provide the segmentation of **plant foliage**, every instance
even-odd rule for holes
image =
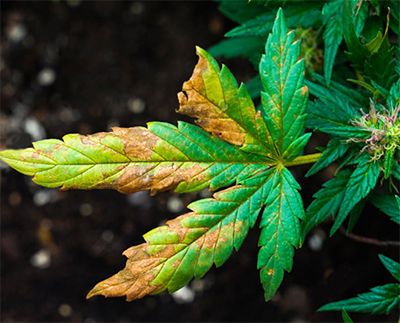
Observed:
[[[267,300],[272,297],[282,281],[284,272],[291,270],[294,251],[299,245],[300,221],[305,215],[303,204],[298,191],[300,187],[285,166],[299,155],[311,134],[301,134],[305,124],[308,90],[303,84],[304,62],[298,59],[301,44],[294,41],[294,32],[287,29],[283,14],[280,10],[265,49],[266,53],[260,63],[260,73],[264,88],[262,110],[257,112],[244,84],[239,86],[226,66],[219,67],[216,61],[204,50],[197,48],[199,60],[189,81],[184,83],[182,92],[178,94],[180,106],[178,112],[194,117],[199,127],[182,122],[176,127],[169,124],[154,122],[145,127],[114,128],[112,133],[99,133],[87,136],[73,134],[65,136],[62,140],[45,140],[34,143],[33,149],[1,151],[1,158],[17,170],[27,175],[34,175],[33,180],[40,185],[65,189],[114,189],[127,194],[148,189],[153,193],[174,188],[180,193],[197,191],[207,187],[214,191],[230,185],[234,186],[215,194],[214,198],[197,201],[188,206],[193,212],[183,215],[144,235],[146,243],[126,250],[124,254],[128,259],[126,267],[116,275],[98,284],[88,295],[125,296],[130,300],[167,290],[173,292],[181,288],[193,278],[201,278],[213,264],[219,267],[226,261],[234,249],[239,248],[263,207],[258,265]]]
[[[370,292],[361,294],[356,297],[349,299],[327,304],[320,308],[319,311],[338,311],[343,309],[347,311],[360,312],[365,312],[375,314],[388,314],[399,308],[400,302],[400,284],[395,283],[385,285],[372,288]],[[379,255],[382,262],[386,268],[392,275],[395,279],[399,280],[400,276],[400,264],[385,256]]]
[[[165,291],[174,292],[186,285],[192,278],[201,279],[214,264],[218,267],[225,263],[234,250],[238,250],[259,216],[261,229],[257,265],[266,300],[271,299],[282,282],[285,271],[291,272],[295,249],[302,246],[309,231],[330,217],[334,219],[331,236],[348,220],[348,232],[352,231],[362,216],[365,205],[372,204],[388,216],[394,225],[400,224],[400,79],[399,46],[390,42],[390,35],[398,35],[399,21],[397,1],[363,1],[349,0],[317,1],[219,1],[221,11],[240,25],[226,34],[228,39],[212,47],[209,52],[197,47],[198,62],[191,76],[178,95],[180,113],[194,118],[196,125],[180,121],[177,126],[153,121],[145,127],[119,128],[91,135],[68,134],[61,140],[51,139],[35,142],[32,149],[0,151],[0,158],[21,173],[32,176],[34,182],[44,186],[65,189],[113,189],[126,194],[149,189],[152,194],[171,189],[181,193],[194,192],[206,188],[217,192],[210,198],[197,201],[188,206],[190,211],[145,234],[145,243],[127,249],[124,253],[127,259],[125,268],[113,276],[97,284],[87,295],[125,296],[129,301]],[[351,322],[346,310],[380,314],[392,312],[399,304],[399,284],[387,284],[354,298],[325,305],[320,310],[343,310],[343,320]],[[288,167],[315,162],[306,175],[313,176],[332,164],[338,165],[335,174],[315,194],[311,204],[304,208],[299,185]],[[246,56],[258,69],[259,74],[246,85],[238,84],[226,65],[220,66],[212,55],[229,57]],[[322,132],[329,136],[329,141],[319,154],[302,155],[313,132]],[[399,279],[399,264],[380,254],[383,263],[395,279]],[[257,108],[251,99],[261,96],[261,103]],[[316,60],[322,51],[325,55],[323,64]]]

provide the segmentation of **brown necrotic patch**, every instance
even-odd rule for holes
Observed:
[[[87,298],[97,295],[102,295],[106,297],[113,297],[126,296],[128,301],[139,299],[149,294],[155,293],[163,288],[162,286],[150,284],[155,278],[161,268],[159,266],[162,261],[160,258],[151,258],[147,253],[143,251],[147,245],[147,243],[127,249],[124,253],[128,258],[125,268],[113,276],[99,283],[91,290],[87,296]]]
[[[89,293],[87,297],[89,298],[96,295],[102,295],[106,297],[126,296],[128,301],[138,299],[150,294],[156,294],[166,289],[166,285],[158,285],[153,283],[167,261],[180,252],[194,243],[197,245],[198,252],[203,248],[211,250],[215,247],[219,240],[221,227],[219,226],[213,230],[209,227],[195,228],[182,226],[182,222],[185,218],[197,216],[195,212],[189,212],[174,219],[167,222],[166,226],[163,226],[148,233],[153,238],[144,243],[127,249],[123,254],[128,258],[125,268],[113,276],[97,284]],[[174,233],[177,237],[176,242],[163,244],[166,232]],[[152,245],[158,245],[163,246],[156,252],[147,252]],[[183,258],[179,258],[174,261],[172,268],[178,268]],[[208,267],[208,263],[202,265]],[[228,229],[233,230],[230,226]],[[196,230],[197,233],[193,235]]]
[[[141,127],[124,128],[114,127],[112,129],[114,134],[119,137],[122,141],[124,145],[124,149],[126,157],[142,160],[150,160],[153,154],[154,148],[157,142],[160,138],[155,135],[145,128]]]
[[[158,154],[154,152],[155,147],[162,139],[152,133],[147,129],[142,127],[122,128],[114,127],[112,133],[103,132],[87,136],[81,136],[82,143],[86,145],[99,145],[100,142],[108,149],[119,150],[111,145],[111,140],[106,140],[106,136],[114,136],[122,142],[124,156],[128,157],[131,161],[116,167],[112,173],[103,173],[105,179],[110,178],[114,178],[111,180],[104,180],[91,187],[93,189],[114,189],[125,194],[131,194],[139,191],[150,190],[152,194],[174,188],[181,182],[191,183],[193,181],[200,181],[206,176],[203,172],[204,168],[200,164],[192,163],[166,161]]]
[[[113,136],[118,138],[122,143],[124,147],[124,155],[129,158],[137,160],[146,160],[150,161],[153,153],[154,148],[157,142],[160,138],[155,135],[145,128],[141,127],[122,128],[118,127],[112,127],[113,133],[105,132],[97,133],[92,135],[86,136],[81,136],[81,140],[83,144],[92,145],[97,145],[100,143],[104,145],[104,141],[105,137],[109,136]]]
[[[205,58],[199,55],[199,60],[190,79],[183,84],[182,92],[178,93],[178,98],[180,106],[177,112],[191,117],[196,118],[196,123],[208,132],[210,132],[214,137],[218,137],[230,143],[237,145],[243,145],[245,141],[245,131],[239,126],[237,122],[230,117],[226,112],[226,103],[222,101],[220,102],[214,102],[208,97],[202,74],[209,71],[209,67]]]
[[[158,192],[167,190],[176,187],[179,183],[184,182],[190,183],[194,180],[198,181],[204,179],[203,167],[197,164],[192,164],[189,168],[184,166],[183,163],[168,163],[157,162],[149,164],[132,163],[126,167],[122,175],[114,182],[109,184],[115,189],[124,194],[132,194],[132,193],[144,190],[151,190],[151,194],[153,195]]]

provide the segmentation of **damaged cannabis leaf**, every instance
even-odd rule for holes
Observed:
[[[207,188],[215,192],[212,198],[198,200],[188,206],[190,211],[145,234],[145,242],[127,249],[123,254],[128,258],[124,269],[96,285],[86,296],[102,295],[106,297],[124,296],[130,301],[165,291],[175,292],[194,279],[202,278],[212,266],[221,267],[234,251],[238,250],[259,216],[260,231],[257,265],[266,300],[272,299],[283,280],[284,274],[292,269],[295,250],[303,245],[310,230],[330,217],[334,219],[331,236],[348,220],[347,233],[354,229],[368,202],[386,214],[392,225],[400,224],[400,63],[400,51],[397,44],[391,44],[390,40],[399,30],[399,1],[332,0],[307,2],[279,0],[233,1],[218,0],[222,11],[241,25],[226,34],[230,39],[211,48],[210,53],[197,47],[198,62],[189,80],[185,82],[178,96],[179,106],[176,112],[194,118],[195,125],[179,121],[177,126],[166,123],[152,122],[145,127],[112,128],[112,132],[103,132],[90,135],[68,134],[61,140],[51,139],[35,142],[32,149],[0,151],[0,158],[18,171],[29,176],[39,185],[64,189],[113,189],[126,194],[147,190],[152,194],[171,189],[181,193],[195,192]],[[399,284],[390,284],[375,288],[355,298],[326,305],[320,310],[343,310],[345,320],[350,321],[345,310],[375,313],[389,313],[399,305]],[[313,175],[338,162],[335,173],[314,195],[314,199],[305,210],[300,192],[301,187],[288,167],[316,162],[305,176]],[[244,55],[258,68],[258,74],[246,86],[238,83],[225,65],[219,66],[213,54],[231,57]],[[324,132],[329,140],[325,148],[319,148],[322,153],[302,155],[312,132]],[[399,280],[399,263],[381,255],[382,262],[395,278]],[[260,97],[262,102],[256,107],[252,99]],[[312,73],[323,68],[324,76]],[[324,63],[319,57],[324,50]]]
[[[148,189],[153,193],[175,188],[177,192],[193,192],[208,187],[213,190],[235,185],[215,194],[213,199],[200,200],[188,206],[191,211],[144,235],[146,243],[126,250],[124,254],[128,259],[125,269],[95,286],[88,295],[121,296],[126,295],[128,301],[167,290],[173,292],[181,288],[193,278],[200,279],[214,263],[218,268],[228,259],[233,250],[239,248],[263,207],[258,265],[266,299],[270,299],[282,282],[284,271],[291,271],[294,248],[299,247],[300,219],[304,218],[304,207],[298,191],[300,187],[285,166],[315,161],[319,156],[298,157],[311,134],[302,134],[306,117],[305,110],[308,100],[308,88],[303,86],[304,62],[298,59],[301,43],[294,41],[294,32],[287,29],[281,9],[265,48],[266,52],[260,64],[260,73],[264,88],[261,111],[256,109],[244,85],[239,86],[226,66],[221,67],[204,49],[197,48],[199,60],[189,81],[185,82],[178,96],[180,106],[178,112],[195,118],[199,127],[179,121],[178,127],[165,123],[153,122],[144,127],[116,128],[110,133],[99,133],[87,136],[72,134],[64,136],[63,140],[44,140],[34,143],[34,147],[23,150],[8,150],[0,153],[1,158],[11,166],[26,175],[33,175],[33,181],[44,186],[65,189],[114,189],[127,194]]]

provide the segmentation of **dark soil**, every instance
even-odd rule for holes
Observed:
[[[195,301],[182,304],[166,293],[127,303],[123,298],[107,299],[101,297],[85,300],[85,294],[97,283],[122,269],[126,260],[121,254],[127,247],[144,242],[141,235],[186,210],[169,211],[168,205],[177,195],[169,191],[150,198],[147,193],[128,197],[112,191],[62,191],[40,188],[28,179],[2,164],[1,183],[1,322],[89,322],[156,321],[248,321],[315,322],[341,321],[340,313],[316,313],[317,308],[331,301],[352,297],[373,287],[394,281],[379,262],[377,255],[381,253],[398,260],[398,249],[377,247],[353,241],[339,233],[323,242],[322,250],[312,251],[307,241],[304,247],[296,252],[293,271],[288,274],[274,299],[265,304],[256,266],[259,230],[255,227],[239,252],[235,252],[222,268],[213,267],[200,283],[190,283],[190,290],[195,292]],[[77,132],[85,134],[109,130],[111,126],[137,126],[153,120],[176,123],[177,118],[190,121],[174,112],[177,107],[176,95],[196,64],[195,45],[207,48],[221,40],[224,33],[236,26],[220,14],[214,2],[192,2],[72,1],[2,1],[1,30],[1,148],[27,148],[33,139],[60,138],[65,134]],[[396,226],[372,207],[368,207],[355,229],[355,233],[383,240],[398,240],[400,235]],[[302,180],[307,166],[293,170],[302,185],[305,204],[309,204],[311,196],[330,175],[327,171],[319,177]],[[245,59],[225,61],[240,81],[246,81],[256,73]],[[398,313],[388,316],[350,315],[355,321],[388,322],[397,320]],[[323,237],[329,233],[330,223],[326,223],[310,234]],[[185,206],[200,195],[180,195]],[[314,144],[322,144],[315,138]]]

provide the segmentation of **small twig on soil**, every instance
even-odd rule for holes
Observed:
[[[400,242],[398,241],[381,241],[376,239],[365,237],[355,234],[351,233],[347,233],[347,229],[345,227],[341,226],[340,225],[339,231],[346,236],[351,239],[360,242],[375,245],[381,247],[393,246],[397,246],[400,247]]]

